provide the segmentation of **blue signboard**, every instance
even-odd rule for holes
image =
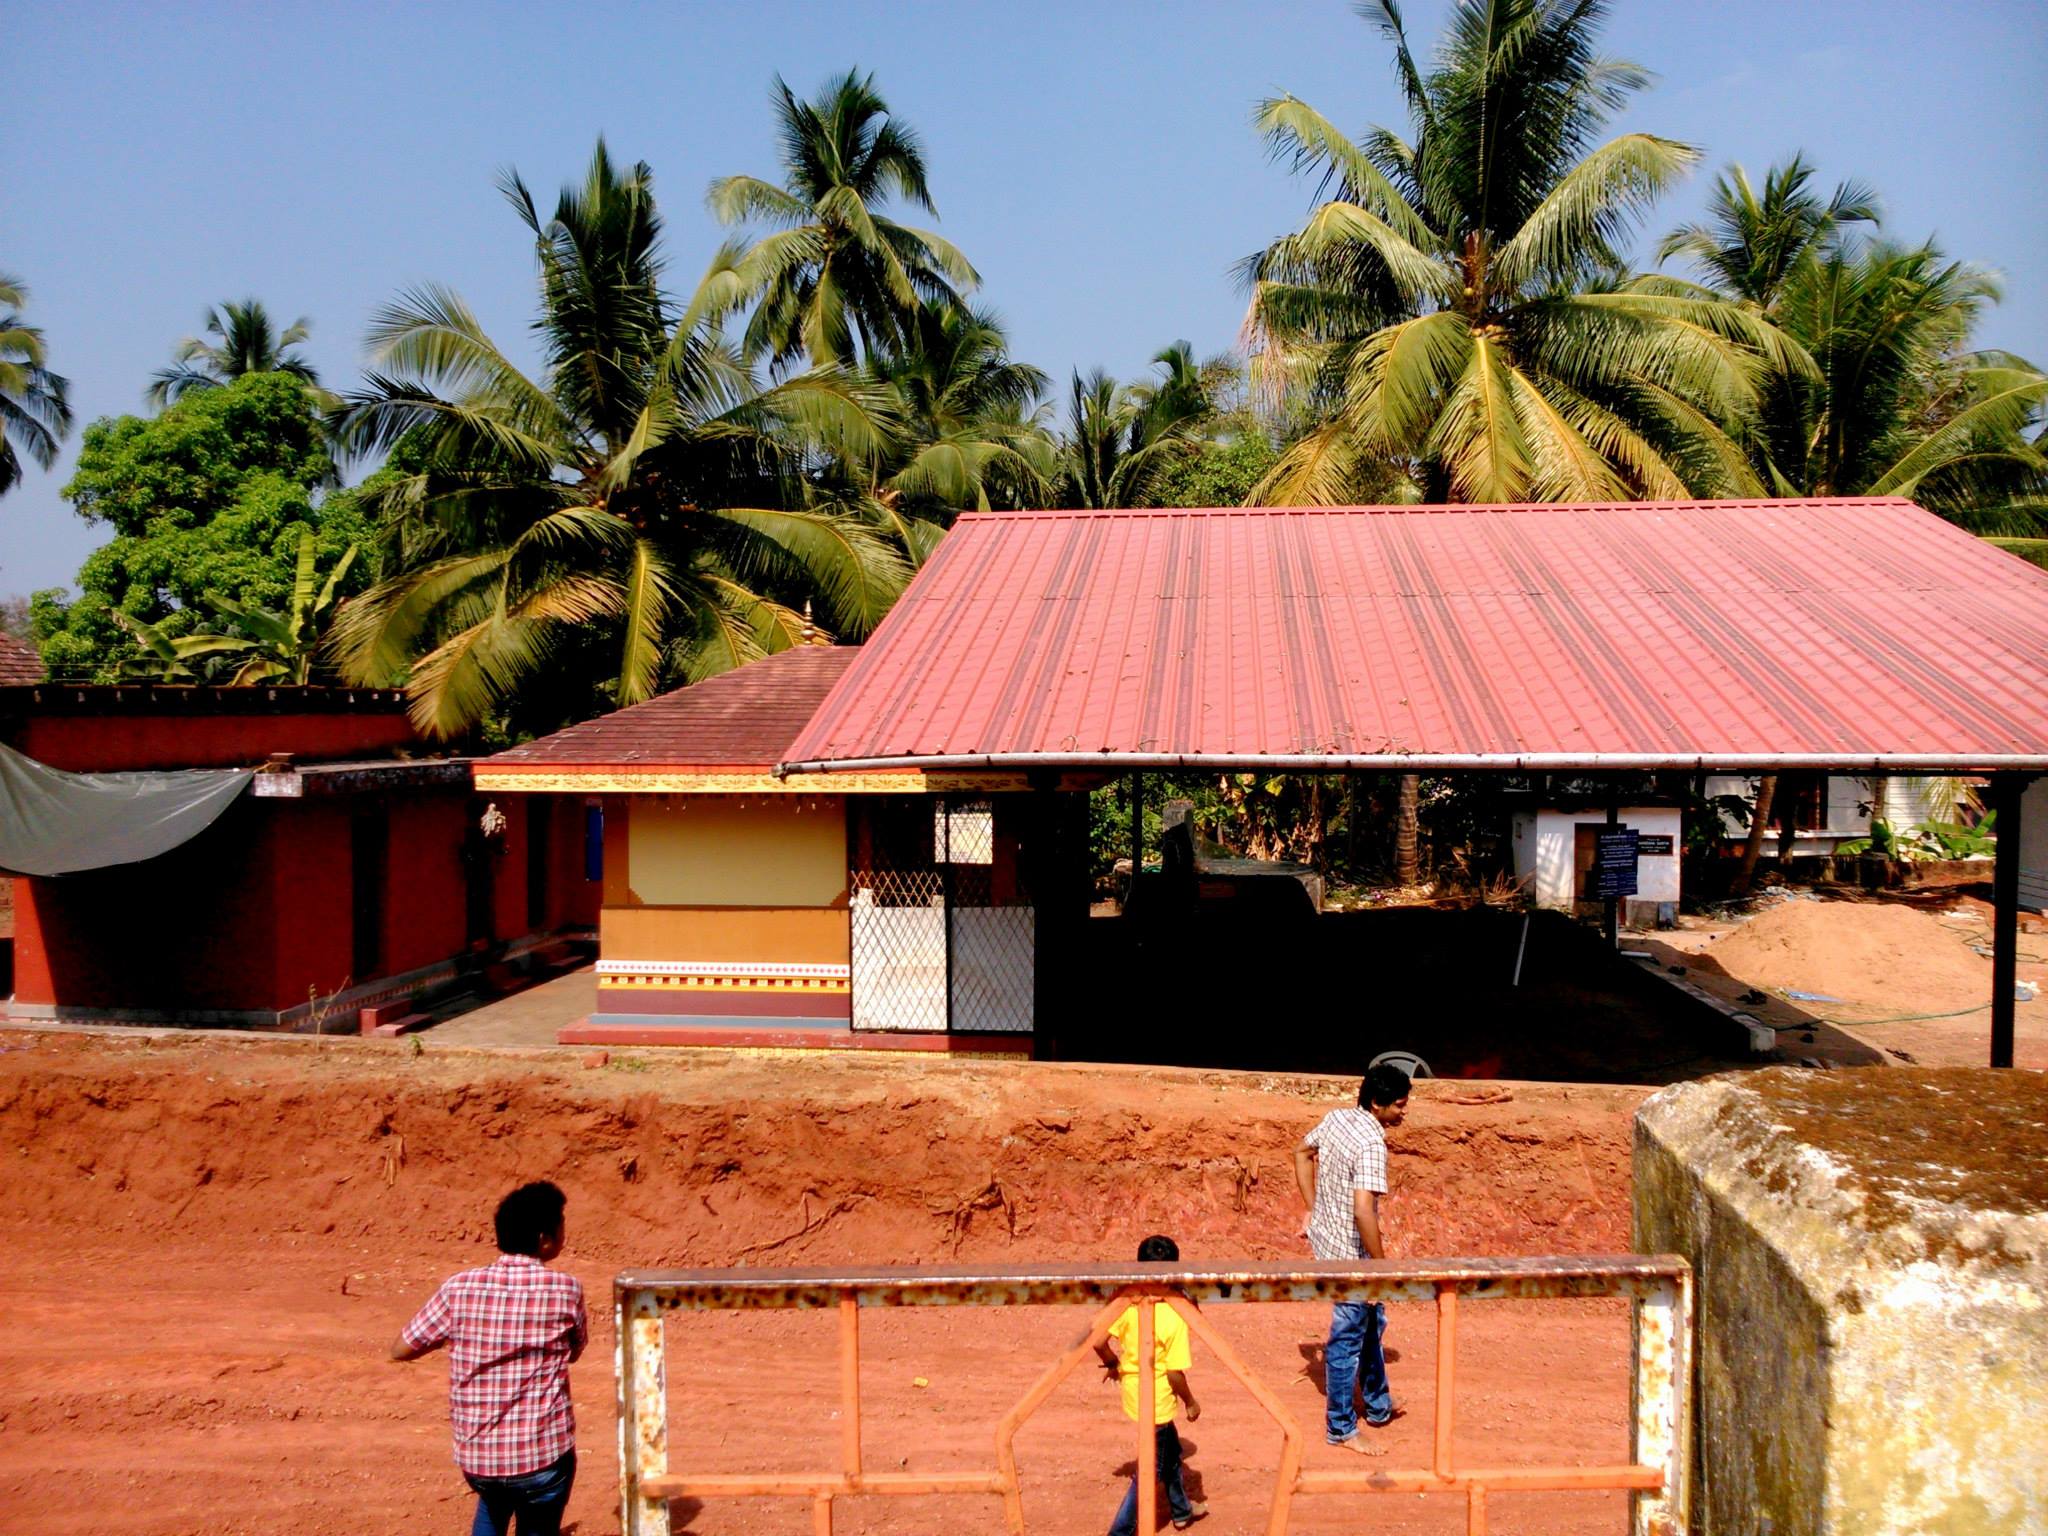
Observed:
[[[1637,869],[1639,852],[1639,834],[1635,829],[1617,827],[1602,830],[1596,835],[1594,860],[1591,875],[1592,895],[1597,899],[1611,899],[1634,895],[1638,889]]]

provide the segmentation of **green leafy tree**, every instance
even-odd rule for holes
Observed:
[[[282,373],[299,379],[326,404],[332,399],[318,395],[318,374],[297,349],[310,335],[310,321],[302,316],[278,332],[263,303],[251,298],[239,302],[229,301],[207,313],[204,337],[187,337],[178,344],[171,367],[157,371],[146,394],[147,404],[159,409],[195,391],[218,388],[250,374]]]
[[[72,418],[67,399],[68,380],[48,370],[43,332],[22,317],[29,289],[17,278],[0,273],[0,496],[22,479],[21,454],[48,470],[54,463],[61,443],[71,430]]]
[[[744,174],[717,179],[707,195],[711,211],[727,225],[753,224],[768,229],[735,266],[746,296],[755,306],[746,331],[746,352],[784,370],[806,355],[816,365],[851,364],[861,354],[904,343],[923,305],[955,306],[979,281],[963,254],[936,232],[897,222],[881,210],[895,199],[936,215],[922,146],[913,130],[893,115],[869,76],[854,70],[828,81],[812,101],[799,101],[778,76],[773,95],[782,160],[782,184]]]
[[[812,470],[829,459],[876,462],[885,451],[892,406],[886,391],[842,370],[813,370],[764,389],[721,327],[746,294],[736,249],[723,249],[679,315],[661,290],[660,224],[647,165],[616,166],[600,141],[583,182],[566,188],[545,218],[516,174],[503,188],[536,243],[543,370],[531,378],[508,360],[457,295],[439,287],[406,294],[372,324],[373,369],[338,429],[350,451],[373,452],[407,442],[417,467],[377,491],[386,578],[343,610],[336,628],[344,672],[363,683],[406,680],[419,727],[449,737],[501,718],[533,730],[649,696],[666,682],[697,679],[798,641],[805,621],[794,605],[815,598],[828,630],[859,637],[877,621],[908,577],[905,563],[875,527],[833,508],[806,505]]]
[[[1303,226],[1245,264],[1252,291],[1246,332],[1268,391],[1313,399],[1323,420],[1290,448],[1260,494],[1267,502],[1349,501],[1387,459],[1409,464],[1428,500],[1487,502],[1756,493],[1762,488],[1736,437],[1757,409],[1757,380],[1770,360],[1793,367],[1797,356],[1754,311],[1660,278],[1625,276],[1620,243],[1641,216],[1698,158],[1691,147],[1643,132],[1599,140],[1608,119],[1649,77],[1637,66],[1597,54],[1594,41],[1606,8],[1596,0],[1457,0],[1429,71],[1413,58],[1394,0],[1368,7],[1392,46],[1410,120],[1409,137],[1379,126],[1356,142],[1292,95],[1264,101],[1256,121],[1277,154],[1320,177],[1326,195]]]
[[[1198,508],[1244,506],[1278,463],[1279,449],[1255,424],[1247,423],[1213,440],[1200,443],[1194,452],[1167,465],[1150,487],[1150,504],[1162,507]]]
[[[156,626],[117,612],[114,616],[138,641],[144,653],[125,666],[131,673],[177,681],[196,681],[223,671],[232,685],[279,683],[302,687],[312,682],[326,643],[326,629],[359,549],[351,544],[321,581],[317,572],[318,542],[311,528],[301,529],[292,591],[283,610],[274,611],[215,597],[208,600],[213,621],[239,633],[199,632],[174,639]]]
[[[303,534],[310,530],[323,565],[369,537],[359,492],[331,490],[334,472],[314,402],[293,375],[255,374],[181,400],[158,416],[103,419],[87,427],[73,478],[63,492],[86,522],[107,528],[113,536],[84,560],[74,599],[52,590],[34,595],[30,622],[54,676],[114,680],[136,650],[135,638],[115,615],[149,624],[173,639],[189,635],[216,601],[276,609],[292,593]]]

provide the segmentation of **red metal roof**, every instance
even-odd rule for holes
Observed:
[[[983,514],[962,517],[785,755],[795,768],[915,761],[952,766],[1322,760],[1329,766],[1793,766],[2048,767],[2048,575],[1900,499]]]
[[[10,634],[0,631],[0,686],[30,685],[42,682],[45,675],[45,666],[36,648]]]
[[[589,768],[630,766],[745,769],[765,773],[785,756],[797,733],[858,654],[855,647],[803,646],[772,654],[728,672],[502,752],[486,760],[490,767]]]

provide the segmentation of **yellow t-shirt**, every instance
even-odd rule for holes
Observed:
[[[1173,1423],[1178,1405],[1165,1373],[1170,1370],[1187,1370],[1191,1363],[1188,1326],[1175,1310],[1161,1303],[1154,1310],[1154,1352],[1158,1367],[1154,1424]],[[1123,1410],[1130,1419],[1139,1420],[1141,1365],[1139,1358],[1140,1316],[1137,1304],[1127,1307],[1109,1330],[1109,1336],[1117,1345]]]

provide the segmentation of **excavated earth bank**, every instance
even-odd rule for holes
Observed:
[[[12,1532],[463,1531],[468,1498],[447,1460],[441,1363],[393,1366],[380,1358],[391,1336],[445,1272],[489,1259],[489,1206],[512,1183],[547,1176],[570,1195],[568,1267],[593,1301],[594,1346],[574,1374],[582,1464],[571,1523],[580,1536],[617,1530],[609,1277],[625,1265],[1082,1262],[1127,1256],[1148,1231],[1172,1232],[1189,1257],[1280,1258],[1304,1252],[1289,1149],[1356,1085],[1337,1079],[1109,1067],[705,1054],[590,1057],[206,1037],[5,1033],[0,1046],[0,1528]],[[1390,1243],[1399,1255],[1616,1252],[1628,1247],[1630,1087],[1425,1082],[1394,1142]],[[1626,1311],[1607,1302],[1469,1306],[1459,1358],[1460,1455],[1496,1461],[1621,1459],[1626,1450]],[[985,1463],[992,1423],[1081,1324],[1071,1309],[897,1313],[872,1319],[864,1345],[870,1464],[928,1468]],[[798,1470],[834,1457],[836,1392],[828,1319],[812,1315],[683,1318],[671,1328],[672,1460],[713,1471]],[[1021,1439],[1034,1531],[1106,1527],[1131,1455],[1108,1388],[1076,1378]],[[1206,1414],[1187,1434],[1216,1535],[1256,1528],[1278,1439],[1246,1395],[1197,1360]],[[1219,1318],[1312,1434],[1319,1426],[1320,1309],[1243,1306]],[[1390,1465],[1428,1465],[1435,1360],[1426,1308],[1394,1308],[1391,1371],[1407,1416],[1385,1433]],[[1298,1529],[1461,1530],[1462,1501],[1389,1496],[1302,1505]],[[963,1532],[998,1527],[998,1510],[977,1500],[844,1504],[840,1532]],[[1498,1529],[1621,1531],[1626,1507],[1613,1494],[1496,1499]],[[734,1503],[675,1508],[678,1531],[762,1533],[808,1529],[803,1506]]]

